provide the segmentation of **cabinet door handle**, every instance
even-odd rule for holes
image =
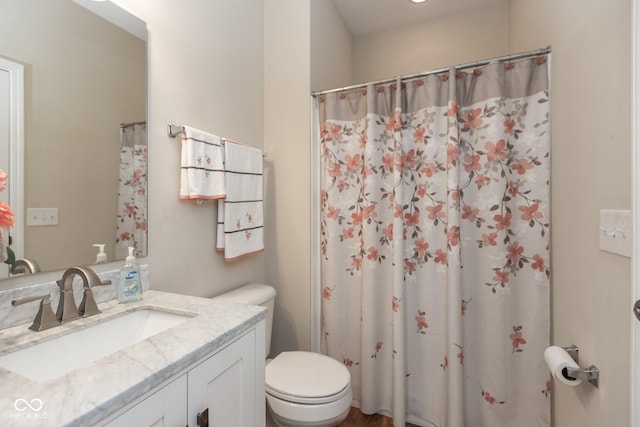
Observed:
[[[208,408],[202,412],[197,414],[196,421],[197,419],[197,425],[201,427],[208,427]]]

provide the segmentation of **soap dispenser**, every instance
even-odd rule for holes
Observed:
[[[105,252],[104,253],[105,244],[94,244],[91,246],[98,247],[99,251],[97,255],[96,254],[96,259],[95,264],[103,264],[107,262],[107,256]]]
[[[118,299],[120,303],[126,303],[140,301],[142,298],[142,288],[140,280],[140,272],[133,253],[135,247],[128,247],[129,254],[125,260],[125,264],[120,269],[120,279],[118,289]]]

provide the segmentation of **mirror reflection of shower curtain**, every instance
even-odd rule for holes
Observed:
[[[121,129],[121,141],[119,185],[117,229],[115,255],[117,259],[124,259],[128,254],[128,246],[134,246],[136,257],[147,255],[147,135],[146,122],[127,125],[123,125]]]

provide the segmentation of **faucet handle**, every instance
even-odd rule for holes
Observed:
[[[56,326],[60,324],[51,307],[49,293],[44,295],[33,296],[16,299],[12,301],[12,305],[15,306],[34,301],[40,300],[40,306],[33,323],[29,328],[34,331],[42,331]]]
[[[86,317],[101,313],[101,312],[98,308],[90,285],[86,285],[84,288],[83,298],[78,308],[78,314],[82,317]],[[103,286],[111,284],[111,280],[99,280],[97,284],[95,281],[93,286]]]

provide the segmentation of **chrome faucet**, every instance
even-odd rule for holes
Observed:
[[[56,317],[60,323],[71,321],[80,317],[86,317],[100,313],[93,296],[92,287],[111,284],[111,280],[102,281],[93,270],[88,267],[71,267],[65,271],[62,278],[56,282],[60,288],[60,300],[57,308]],[[82,278],[84,289],[83,299],[80,306],[76,308],[73,292],[73,278],[77,275]]]
[[[10,274],[18,274],[22,273],[33,274],[40,272],[40,268],[36,261],[27,259],[20,259],[15,261],[15,263],[11,265],[10,270]]]

